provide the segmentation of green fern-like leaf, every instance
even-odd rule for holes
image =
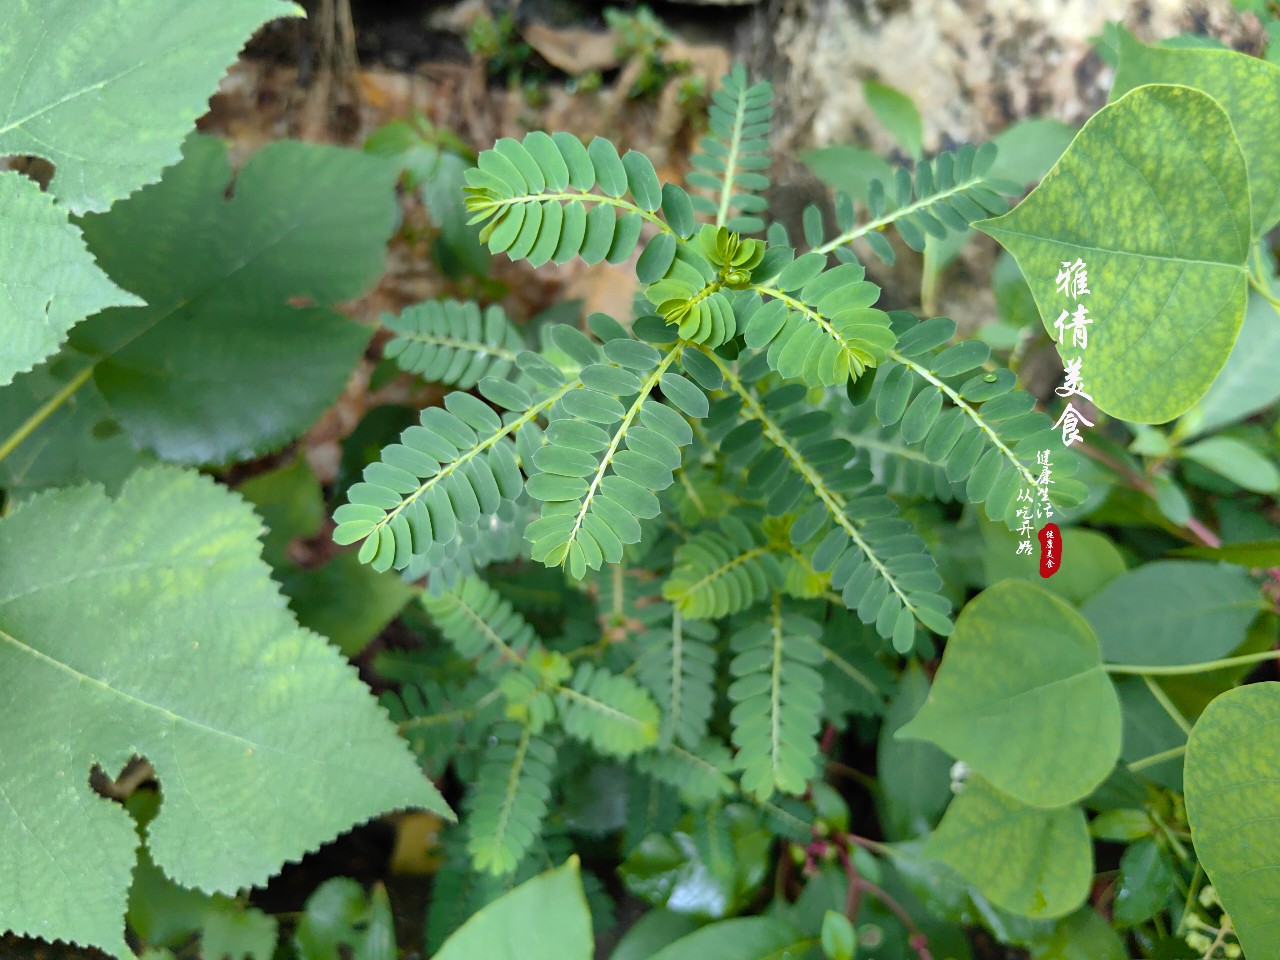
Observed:
[[[561,718],[566,732],[578,739],[590,744],[602,753],[624,758],[652,746],[658,739],[660,719],[659,711],[649,694],[633,679],[583,664],[574,675],[570,684],[560,688]]]
[[[420,602],[440,631],[462,657],[475,661],[479,670],[491,673],[503,673],[524,659],[528,651],[537,641],[534,630],[513,608],[511,604],[480,578],[471,577],[462,581],[458,587],[435,596],[424,594]]]
[[[546,816],[556,758],[555,748],[548,741],[534,736],[527,728],[507,723],[493,732],[494,742],[487,748],[469,804],[467,823],[469,836],[467,847],[474,869],[498,875],[512,872],[537,839]]]
[[[476,167],[466,172],[466,207],[473,215],[470,223],[485,222],[479,237],[493,253],[505,252],[513,260],[525,259],[536,268],[550,261],[563,263],[576,256],[590,264],[606,261],[617,264],[630,256],[638,244],[644,222],[652,223],[668,236],[673,230],[656,212],[670,205],[674,211],[684,204],[660,183],[649,159],[632,150],[620,158],[612,143],[598,136],[586,147],[572,134],[534,131],[520,141],[506,137],[479,155]]]
[[[835,198],[837,236],[826,241],[826,228],[817,206],[804,211],[805,239],[813,249],[824,253],[835,251],[844,259],[853,259],[847,245],[861,237],[879,260],[891,265],[895,260],[894,250],[882,233],[892,225],[907,246],[918,252],[923,251],[927,238],[944,239],[951,233],[965,231],[973,221],[1006,212],[1008,204],[1006,197],[1022,193],[1022,185],[986,176],[997,155],[995,145],[988,142],[977,148],[969,144],[916,164],[914,171],[904,166],[898,169],[892,185],[872,178],[865,195],[854,199],[842,191]],[[855,199],[865,208],[869,218],[861,224],[856,222]]]
[[[501,698],[492,684],[477,677],[468,682],[443,684],[427,681],[404,684],[398,692],[385,692],[380,700],[426,771],[438,774],[455,755],[462,750],[479,744],[491,726],[501,715]]]
[[[396,335],[384,346],[384,357],[393,360],[404,371],[416,374],[429,382],[470,390],[484,377],[505,378],[524,346],[523,337],[499,306],[491,306],[482,311],[476,303],[436,299],[411,306],[395,317],[386,314],[381,322]]]
[[[663,587],[663,596],[673,603],[678,613],[690,619],[719,618],[745,609],[765,599],[781,586],[783,576],[779,558],[758,529],[754,530],[737,518],[727,517],[722,521],[722,531],[704,531],[689,539],[677,550],[674,569]]]
[[[721,87],[713,93],[709,114],[710,134],[702,138],[692,160],[693,169],[687,177],[688,184],[708,191],[710,195],[693,197],[694,210],[715,217],[715,224],[742,233],[751,233],[763,229],[763,220],[757,215],[765,210],[766,203],[759,194],[770,185],[765,172],[769,167],[769,135],[772,113],[772,88],[768,82],[749,84],[745,70],[738,65],[722,79]]]
[[[903,442],[919,447],[930,460],[942,463],[946,478],[953,484],[964,484],[964,496],[970,503],[983,503],[990,519],[1015,525],[1019,492],[1036,485],[1041,471],[1036,456],[1050,450],[1051,472],[1050,501],[1063,508],[1078,503],[1087,492],[1083,484],[1070,478],[1079,464],[1073,453],[1064,447],[1048,415],[1035,409],[1034,397],[1014,389],[1016,378],[1006,369],[987,370],[984,366],[990,359],[990,348],[978,341],[964,341],[938,350],[954,336],[955,324],[947,318],[934,318],[906,328],[891,356],[895,363],[879,385],[875,409],[880,424],[896,427]]]
[[[733,794],[738,788],[729,775],[735,768],[733,757],[728,747],[720,739],[709,737],[685,749],[675,744],[639,755],[635,761],[637,769],[677,789],[683,801],[692,807],[701,807]]]
[[[820,627],[803,617],[784,611],[776,595],[770,614],[763,621],[750,624],[733,638],[734,657],[729,670],[735,678],[728,691],[734,706],[730,717],[744,789],[760,799],[768,799],[775,791],[802,794],[816,769],[817,737],[822,709],[822,677],[815,667],[823,661]]]
[[[540,473],[528,480],[528,495],[544,502],[541,517],[529,525],[524,534],[532,543],[532,558],[549,566],[565,564],[574,578],[622,558],[623,546],[640,541],[640,520],[655,517],[661,508],[655,493],[670,487],[682,450],[694,438],[685,416],[700,417],[708,411],[705,393],[672,368],[684,348],[679,343],[661,352],[624,334],[598,346],[582,335],[562,332],[560,339],[585,362],[580,375],[581,389],[569,391],[549,409],[546,443],[532,453],[531,461]],[[660,388],[663,402],[651,396]]]
[[[840,385],[857,378],[883,361],[895,342],[888,315],[872,306],[879,297],[879,287],[864,280],[865,270],[858,264],[844,264],[825,270],[826,256],[809,254],[784,264],[771,284],[755,286],[752,293],[743,294],[734,305],[749,348],[766,349],[769,366],[786,378],[801,379],[810,386]],[[775,258],[768,262],[769,269],[782,262]]]
[[[829,573],[832,586],[864,623],[874,623],[881,636],[892,640],[896,651],[905,652],[914,644],[914,620],[942,635],[950,634],[949,601],[939,593],[941,580],[925,545],[882,488],[872,483],[869,469],[857,467],[857,451],[836,433],[832,413],[800,403],[809,392],[800,384],[789,384],[758,395],[753,387],[769,370],[764,356],[756,354],[737,371],[715,356],[731,395],[718,402],[708,418],[709,429],[720,438],[719,449],[731,465],[746,467],[747,484],[759,492],[770,515],[797,514],[789,533],[793,546],[805,545],[808,561],[817,573]]]
[[[347,491],[349,502],[336,510],[334,540],[341,544],[363,540],[359,556],[378,570],[407,568],[414,557],[428,554],[434,546],[452,543],[460,533],[519,498],[524,489],[521,443],[530,448],[539,442],[537,420],[578,384],[542,356],[525,352],[518,359],[531,389],[489,376],[479,381],[479,392],[493,404],[509,412],[501,417],[491,406],[471,394],[459,391],[446,395],[444,408],[430,407],[422,412],[420,425],[405,430],[399,442],[383,449],[380,460],[365,468],[362,480]]]
[[[711,624],[685,620],[679,613],[661,604],[659,627],[644,632],[638,638],[639,655],[636,664],[636,677],[653,695],[662,712],[662,722],[659,741],[662,745],[679,741],[692,749],[705,737],[714,705],[716,652],[713,646],[717,633]]]

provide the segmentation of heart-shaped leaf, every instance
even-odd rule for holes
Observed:
[[[1275,830],[1280,797],[1280,683],[1266,682],[1235,688],[1214,699],[1195,723],[1188,745],[1185,764],[1185,797],[1195,851],[1231,919],[1246,957],[1263,958],[1280,955],[1280,831]]]
[[[997,583],[968,604],[958,618],[931,691],[921,711],[897,736],[931,741],[987,778],[994,786],[1025,803],[1041,807],[1056,807],[1086,797],[1111,771],[1120,753],[1121,713],[1116,693],[1104,670],[1097,640],[1087,622],[1071,607],[1041,587],[1013,580]]]
[[[1075,805],[1049,810],[1027,806],[993,788],[980,777],[971,777],[949,807],[935,833],[927,841],[921,853],[951,867],[998,907],[1023,916],[1046,919],[1064,916],[1085,903],[1093,873],[1092,848],[1083,811]]]
[[[1259,236],[1280,221],[1280,151],[1275,150],[1280,138],[1280,65],[1230,49],[1146,46],[1121,27],[1119,31],[1119,64],[1110,94],[1111,101],[1144,84],[1179,84],[1198,89],[1214,98],[1230,118],[1246,162],[1252,210],[1252,235]]]
[[[1131,91],[1093,116],[1036,190],[1009,213],[973,224],[999,241],[1014,255],[1032,290],[1046,329],[1053,333],[1061,311],[1075,312],[1076,302],[1058,291],[1057,276],[1063,263],[1086,262],[1089,293],[1079,298],[1090,319],[1086,347],[1075,346],[1073,336],[1058,348],[1064,361],[1083,356],[1084,388],[1104,412],[1132,422],[1161,423],[1180,415],[1204,394],[1226,360],[1243,320],[1247,289],[1245,264],[1251,236],[1249,192],[1245,159],[1226,112],[1206,93],[1180,86],[1148,85]]]

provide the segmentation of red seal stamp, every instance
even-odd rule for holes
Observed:
[[[1057,524],[1049,523],[1040,529],[1038,536],[1040,545],[1040,575],[1044,578],[1050,577],[1060,570],[1062,559],[1061,535]]]

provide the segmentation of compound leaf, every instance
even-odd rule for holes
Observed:
[[[1036,585],[1006,580],[984,591],[961,612],[925,706],[897,735],[933,741],[1019,801],[1039,807],[1057,807],[1088,795],[1111,771],[1120,753],[1121,711],[1115,691],[1103,668],[1098,642],[1087,622],[1064,602]]]
[[[89,789],[88,771],[95,763],[113,775],[135,754],[151,760],[163,789],[164,807],[148,829],[149,853],[166,875],[186,886],[226,894],[256,883],[356,823],[391,809],[422,805],[447,816],[447,808],[348,664],[319,637],[297,626],[258,556],[260,524],[247,504],[206,478],[165,466],[135,472],[114,502],[95,486],[47,493],[20,504],[0,526],[0,669],[8,686],[0,724],[24,749],[0,756],[0,787],[13,814],[0,820],[0,840],[11,868],[0,877],[0,929],[93,945],[126,957],[122,918],[138,840],[131,818]]]
[[[1133,90],[1093,116],[1039,187],[1009,214],[974,224],[1010,250],[1028,281],[1047,330],[1054,331],[1057,318],[1072,302],[1058,292],[1056,277],[1063,264],[1081,259],[1087,264],[1089,295],[1081,300],[1090,318],[1085,386],[1101,410],[1124,420],[1158,424],[1180,415],[1204,394],[1224,363],[1242,323],[1247,289],[1245,262],[1250,240],[1250,205],[1245,160],[1227,114],[1210,96],[1184,86],[1152,85]],[[1059,344],[1064,361],[1082,354],[1078,347]]]
[[[1263,682],[1232,689],[1212,701],[1195,724],[1186,750],[1185,791],[1188,818],[1197,855],[1229,915],[1247,957],[1275,956],[1280,946],[1280,836],[1274,828],[1280,781],[1280,754],[1274,732],[1280,719],[1280,683]]]

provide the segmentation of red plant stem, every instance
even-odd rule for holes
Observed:
[[[855,918],[861,893],[865,891],[875,897],[897,917],[907,931],[911,949],[917,954],[918,960],[932,960],[927,938],[904,907],[890,894],[878,885],[862,876],[857,870],[848,852],[847,844],[851,842],[869,849],[876,848],[884,852],[883,845],[852,834],[837,834],[835,839],[837,852],[849,878],[849,890],[846,902],[846,914],[852,922]]]
[[[1154,486],[1146,477],[1133,471],[1123,464],[1087,444],[1083,444],[1080,449],[1085,455],[1110,468],[1125,480],[1136,490],[1154,499]],[[1216,534],[1192,515],[1184,524],[1185,530],[1204,545],[1213,548],[1221,547],[1221,540]]]
[[[860,901],[862,886],[862,879],[851,859],[845,844],[841,842],[836,845],[837,852],[848,878],[848,884],[845,908],[845,914],[851,923],[856,922],[857,915],[860,908]]]

